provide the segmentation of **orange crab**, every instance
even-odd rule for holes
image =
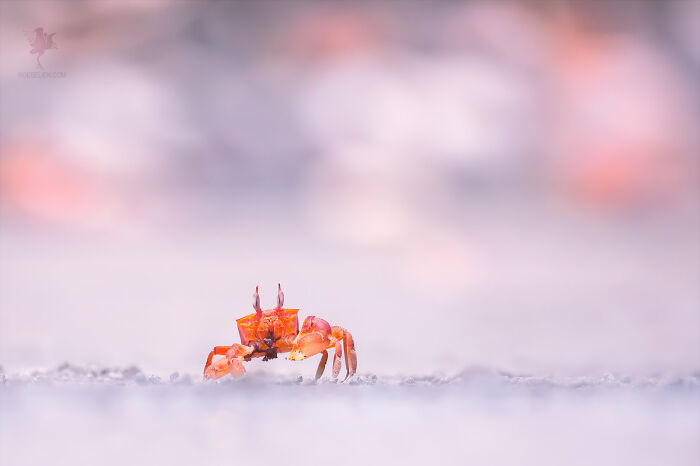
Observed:
[[[318,380],[324,372],[328,356],[328,349],[335,347],[332,375],[336,379],[341,369],[341,357],[345,351],[346,379],[355,374],[357,366],[357,359],[352,335],[346,330],[338,326],[330,326],[326,320],[313,316],[308,316],[299,331],[298,309],[283,309],[284,295],[278,283],[277,306],[273,309],[261,310],[257,285],[253,298],[254,313],[236,320],[240,336],[241,344],[235,343],[230,346],[215,346],[208,356],[204,369],[204,379],[214,379],[230,374],[235,377],[241,376],[246,372],[242,362],[261,356],[264,361],[277,358],[278,353],[290,353],[286,359],[297,361],[323,353],[314,379]],[[212,362],[214,355],[226,356]]]

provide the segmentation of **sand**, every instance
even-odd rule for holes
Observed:
[[[136,366],[117,368],[64,364],[52,370],[0,374],[0,463],[4,465],[259,464],[360,464],[619,465],[698,464],[700,460],[700,374],[636,377],[614,374],[595,377],[561,378],[508,373],[486,368],[469,368],[451,375],[386,376],[362,373],[343,385],[325,377],[315,384],[312,379],[264,371],[236,379],[228,377],[215,381],[202,381],[199,375],[174,373],[167,377],[147,375]]]

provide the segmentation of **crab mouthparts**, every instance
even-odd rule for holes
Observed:
[[[305,359],[305,356],[298,350],[292,350],[286,359],[288,360],[297,361]]]

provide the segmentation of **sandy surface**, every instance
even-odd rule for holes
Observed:
[[[317,384],[303,378],[269,373],[252,374],[238,380],[201,381],[199,375],[173,374],[166,378],[146,375],[138,368],[77,367],[66,364],[53,370],[0,375],[0,463],[4,465],[63,464],[292,464],[427,464],[618,465],[697,464],[700,460],[700,375],[635,377],[609,374],[601,377],[558,378],[511,374],[485,369],[468,369],[453,375],[386,377],[365,373],[342,385],[325,378]]]

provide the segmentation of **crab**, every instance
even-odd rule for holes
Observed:
[[[286,360],[299,361],[318,354],[322,354],[315,376],[316,381],[323,375],[328,358],[328,349],[335,348],[331,375],[336,379],[341,369],[341,358],[345,352],[346,380],[355,374],[357,366],[357,358],[352,335],[344,328],[330,325],[326,320],[313,316],[306,317],[300,331],[298,319],[298,309],[283,309],[284,295],[278,283],[277,305],[274,309],[262,310],[257,285],[253,297],[253,307],[255,312],[236,320],[241,342],[228,346],[215,346],[208,355],[204,369],[204,379],[216,379],[230,374],[234,377],[239,377],[246,373],[243,362],[262,356],[264,362],[276,358],[279,353],[289,353]],[[218,355],[224,357],[213,360]]]

